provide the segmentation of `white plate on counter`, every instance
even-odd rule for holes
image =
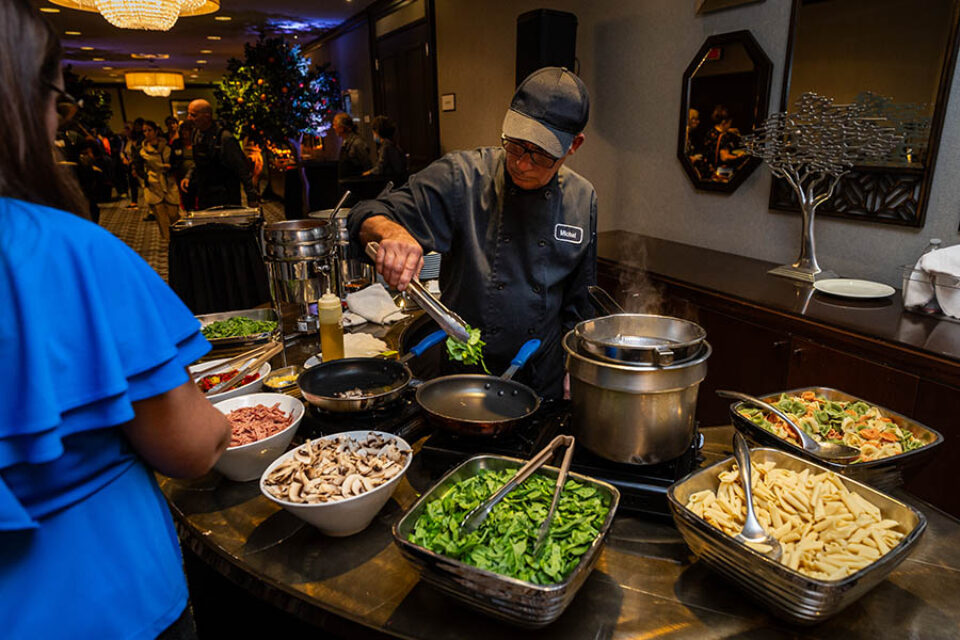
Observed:
[[[823,293],[840,297],[859,299],[875,299],[889,297],[895,293],[895,289],[891,286],[882,283],[859,279],[833,278],[814,282],[814,289]]]

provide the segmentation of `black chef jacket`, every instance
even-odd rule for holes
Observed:
[[[550,399],[562,396],[564,361],[561,339],[577,322],[594,316],[586,288],[596,282],[596,244],[597,198],[592,184],[564,166],[547,186],[537,190],[525,190],[513,185],[505,168],[505,150],[497,147],[450,153],[412,176],[405,186],[378,200],[363,201],[350,210],[349,229],[359,256],[359,230],[365,218],[381,214],[404,226],[426,251],[435,250],[443,255],[440,282],[443,302],[472,326],[482,329],[485,362],[494,374],[502,373],[525,341],[535,337],[542,341],[541,347],[516,377]]]
[[[247,161],[238,142],[231,132],[215,123],[205,131],[194,130],[193,147],[194,166],[188,172],[186,176],[191,182],[190,188],[197,194],[197,208],[201,210],[216,206],[229,205],[241,205],[241,184],[246,192],[249,200],[255,201],[258,197]]]

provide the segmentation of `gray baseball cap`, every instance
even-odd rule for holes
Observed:
[[[589,96],[586,86],[576,75],[562,67],[544,67],[529,75],[517,88],[503,122],[502,129],[503,136],[532,143],[557,158],[566,154],[577,134],[581,133],[587,124],[589,113]]]

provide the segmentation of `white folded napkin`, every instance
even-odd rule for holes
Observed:
[[[387,344],[382,340],[365,333],[346,333],[344,336],[344,349],[345,357],[349,358],[358,357],[374,357],[387,349]]]
[[[348,310],[344,312],[342,318],[344,327],[355,327],[367,323],[367,319]]]
[[[922,256],[911,271],[905,273],[903,280],[903,289],[902,293],[904,306],[910,308],[922,308],[932,301],[935,295],[931,277],[927,273],[922,270],[921,263],[924,256]]]
[[[395,303],[383,285],[376,283],[355,293],[348,294],[345,299],[351,312],[361,316],[367,320],[379,324],[387,324],[403,318],[403,311]]]
[[[945,314],[955,318],[960,318],[960,244],[930,252],[922,256],[918,263],[919,268],[931,278],[937,301]]]

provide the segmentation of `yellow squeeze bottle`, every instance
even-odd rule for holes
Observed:
[[[322,358],[323,363],[344,358],[344,348],[342,318],[342,308],[340,298],[329,291],[318,300],[318,311]]]

